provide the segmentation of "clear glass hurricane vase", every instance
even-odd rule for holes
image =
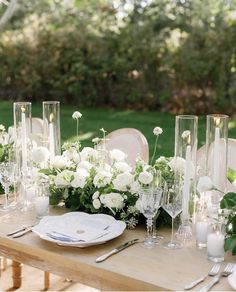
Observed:
[[[228,141],[228,123],[229,117],[226,115],[217,114],[207,115],[206,147],[206,175],[210,177],[215,187],[221,191],[217,191],[216,190],[209,192],[210,201],[208,203],[208,212],[210,217],[217,217],[219,208],[219,203],[222,197],[223,193],[221,192],[226,190],[227,174],[227,163]]]
[[[139,198],[141,207],[141,211],[144,216],[146,217],[147,233],[146,239],[144,242],[144,246],[147,248],[152,248],[155,246],[155,242],[152,237],[153,225],[153,219],[160,205],[160,203],[162,195],[162,189],[160,188],[155,188],[148,186],[150,187],[143,187],[139,193]]]
[[[192,238],[192,228],[191,224],[194,220],[195,212],[196,182],[196,163],[197,143],[198,117],[193,115],[180,115],[176,117],[175,132],[175,158],[177,167],[175,173],[175,181],[178,185],[178,191],[182,193],[182,222],[177,233],[180,238],[184,240]],[[178,167],[179,164],[182,167]]]

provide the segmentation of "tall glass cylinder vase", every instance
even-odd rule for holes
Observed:
[[[226,115],[216,114],[212,114],[207,116],[206,144],[206,174],[211,178],[214,186],[221,191],[217,191],[216,190],[209,192],[210,201],[208,199],[208,213],[210,217],[217,217],[219,209],[219,203],[221,199],[223,190],[223,193],[226,189],[227,173],[227,163],[228,141],[228,121],[229,117]]]
[[[177,233],[178,237],[184,240],[192,238],[192,222],[194,221],[195,209],[196,183],[196,156],[197,146],[198,138],[197,140],[198,124],[198,117],[193,115],[180,115],[176,116],[175,133],[175,155],[176,163],[178,170],[176,173],[176,182],[179,186],[179,190],[182,194],[182,222],[179,228]]]
[[[60,124],[60,102],[58,101],[44,101],[43,104],[43,112],[44,132],[44,137],[48,137],[47,142],[47,146],[50,152],[50,161],[52,161],[55,156],[56,155],[60,155],[61,153],[61,145]]]
[[[32,126],[31,115],[31,102],[15,102],[13,105],[14,122],[14,126],[16,138],[16,149],[21,153],[19,161],[20,167],[22,173],[26,173],[28,170],[29,165],[30,161],[30,151],[29,147],[30,145],[29,141],[31,133]]]

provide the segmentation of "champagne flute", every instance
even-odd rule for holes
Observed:
[[[1,209],[4,211],[8,211],[14,208],[15,206],[11,204],[9,204],[9,199],[10,187],[12,184],[14,180],[14,178],[15,164],[10,162],[4,162],[0,164],[0,179],[1,183],[4,188],[4,199],[5,201]]]
[[[171,216],[172,222],[171,240],[168,242],[163,244],[164,247],[170,249],[177,249],[182,247],[183,246],[179,243],[174,241],[174,218],[176,218],[182,211],[182,201],[181,192],[178,192],[175,185],[175,182],[166,182],[164,191],[163,196],[163,201],[162,208]]]
[[[139,195],[140,205],[142,214],[146,217],[147,231],[147,236],[145,241],[144,242],[144,247],[148,248],[152,248],[155,247],[155,242],[152,237],[153,223],[153,219],[159,207],[162,196],[162,189],[160,188],[155,188],[148,186],[149,187],[144,187],[140,190]]]

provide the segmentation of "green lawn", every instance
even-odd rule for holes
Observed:
[[[81,112],[83,116],[80,121],[79,129],[80,139],[82,146],[92,146],[91,139],[102,134],[99,130],[102,127],[109,132],[119,128],[128,127],[138,128],[146,137],[150,146],[150,155],[152,154],[155,138],[152,132],[154,127],[157,126],[163,128],[163,134],[159,137],[158,144],[158,149],[157,156],[163,155],[166,156],[173,156],[174,152],[174,134],[175,116],[169,114],[156,112],[146,112],[127,110],[121,110],[97,108],[78,108],[73,106],[61,105],[61,133],[63,141],[76,138],[76,121],[73,120],[71,116],[73,112],[77,110]],[[0,102],[0,122],[7,126],[13,125],[13,106],[12,102]],[[199,122],[199,139],[198,148],[205,143],[205,117],[200,117]],[[42,113],[41,104],[32,104],[32,116],[42,117]],[[229,137],[236,138],[236,120],[231,120],[229,126]]]

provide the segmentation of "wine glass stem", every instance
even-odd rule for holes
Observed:
[[[6,186],[4,187],[5,191],[5,207],[9,206],[8,205],[8,201],[9,191],[9,186]]]
[[[172,227],[171,238],[171,242],[173,242],[174,238],[174,220],[172,216]]]
[[[147,239],[148,241],[152,241],[152,236],[153,224],[153,220],[152,218],[148,218],[147,221]]]

